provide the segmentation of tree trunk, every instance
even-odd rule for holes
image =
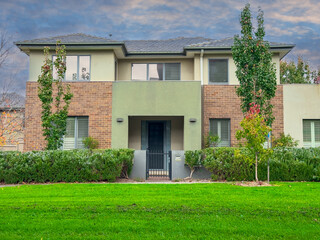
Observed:
[[[255,168],[255,178],[256,182],[260,181],[258,179],[258,153],[256,153],[256,157],[255,155],[256,159]]]
[[[195,168],[192,168],[190,172],[190,174],[189,178],[191,179],[193,174],[195,170]]]

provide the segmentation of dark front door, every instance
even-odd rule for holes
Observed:
[[[149,122],[148,127],[148,147],[149,153],[153,154],[152,155],[152,159],[150,159],[150,162],[149,169],[163,169],[164,167],[164,161],[163,157],[164,149],[164,123],[162,122]]]

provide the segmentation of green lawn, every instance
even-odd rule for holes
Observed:
[[[132,239],[320,239],[320,183],[277,183],[276,187],[244,187],[226,184],[88,184],[27,185],[16,187],[6,187],[0,188],[0,239]]]

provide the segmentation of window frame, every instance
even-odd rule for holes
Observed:
[[[65,73],[64,77],[63,81],[68,82],[78,82],[91,81],[91,55],[87,54],[88,55],[78,55],[74,54],[76,55],[66,55],[66,57],[70,56],[71,57],[77,57],[77,80],[66,80],[66,75]],[[89,74],[89,78],[90,79],[86,80],[79,79],[79,69],[80,57],[85,57],[85,56],[89,57],[89,67],[90,69]],[[57,55],[55,54],[53,55],[52,56],[52,63],[53,63],[55,55],[56,57]],[[66,60],[66,68],[67,66],[67,58]],[[54,69],[54,66],[53,67]],[[66,70],[67,72],[67,69]]]
[[[315,121],[319,121],[320,123],[320,119],[302,119],[302,131],[303,147],[309,148],[308,147],[316,148],[314,147],[320,147],[320,141],[317,141],[316,143],[315,128]],[[310,126],[310,133],[311,141],[309,142],[305,142],[304,139],[304,121],[310,121],[311,125]],[[310,144],[305,144],[308,143]]]
[[[88,128],[87,126],[88,131],[87,136],[89,136],[89,116],[69,116],[66,118],[73,118],[74,120],[75,127],[74,128],[74,148],[70,149],[66,149],[68,150],[77,149],[83,149],[78,147],[78,137],[79,133],[78,124],[78,118],[82,118],[86,117],[88,120]],[[66,150],[64,148],[64,141],[62,145],[62,150]],[[63,140],[65,137],[64,135]]]
[[[229,58],[208,58],[208,85],[229,85]],[[212,60],[226,60],[227,62],[227,82],[210,82],[210,61]]]
[[[209,118],[209,133],[212,134],[214,134],[211,131],[211,121],[217,120],[218,121],[227,120],[228,122],[228,145],[230,146],[222,146],[223,147],[231,147],[231,119],[229,118]],[[219,146],[221,141],[221,128],[220,131],[220,137],[219,135],[218,128],[217,130],[218,134],[217,134],[219,138],[220,142],[219,141],[218,147],[221,147],[221,146]]]
[[[144,63],[131,63],[131,81],[181,81],[181,62],[149,62],[146,63],[142,62]],[[165,77],[165,65],[167,64],[179,64],[179,73],[180,79],[178,80],[166,80]],[[149,65],[151,64],[163,64],[163,80],[150,80],[149,75]],[[133,70],[132,72],[133,66],[135,64],[145,64],[147,65],[146,69],[146,73],[147,79],[143,80],[133,80]]]

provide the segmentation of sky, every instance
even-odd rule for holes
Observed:
[[[215,39],[230,37],[240,33],[239,16],[246,3],[250,3],[253,16],[255,18],[259,5],[264,12],[264,23],[266,34],[265,39],[271,41],[297,44],[294,50],[285,57],[285,61],[297,60],[298,56],[302,56],[316,70],[320,64],[320,0],[250,0],[151,0],[54,0],[0,0],[0,32],[6,31],[12,42],[16,41],[70,34],[71,33],[84,33],[101,37],[108,37],[111,33],[114,40],[163,39],[182,37],[205,37]],[[0,71],[1,76],[0,85],[11,80],[14,84],[13,88],[19,93],[24,95],[26,82],[28,78],[28,56],[14,46],[4,66]]]

